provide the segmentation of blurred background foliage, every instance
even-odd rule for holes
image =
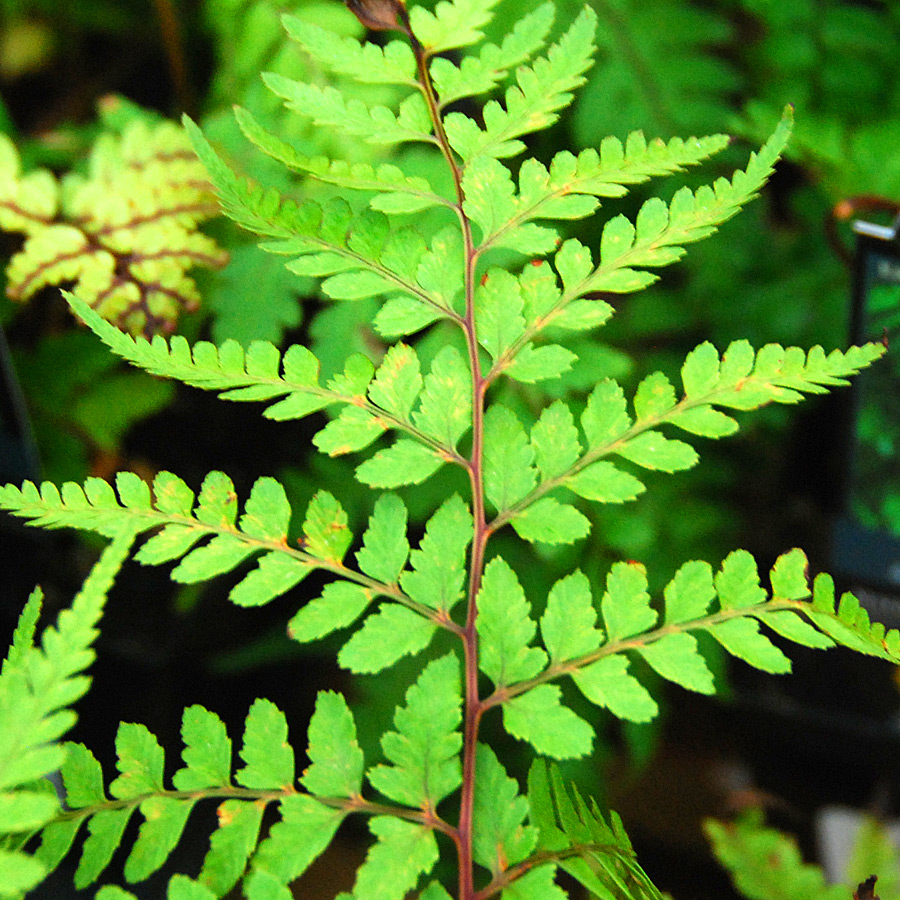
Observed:
[[[681,183],[705,184],[743,164],[789,102],[795,106],[796,135],[767,193],[647,290],[618,300],[615,320],[576,348],[581,361],[554,389],[574,397],[605,375],[633,386],[657,367],[674,376],[689,349],[708,338],[721,349],[731,340],[843,347],[849,338],[848,213],[900,202],[900,3],[880,0],[587,0],[599,14],[598,53],[587,85],[554,128],[538,136],[528,150],[545,161],[560,148],[597,146],[603,137],[642,129],[648,138],[730,132],[733,144],[709,166],[661,186],[667,200]],[[288,11],[346,35],[363,36],[359,22],[334,0],[0,0],[0,130],[16,145],[24,174],[44,167],[58,177],[88,172],[92,149],[136,119],[150,124],[189,113],[234,168],[287,194],[324,195],[328,188],[292,175],[244,140],[231,113],[236,103],[304,154],[375,160],[382,151],[317,129],[287,110],[259,79],[261,70],[320,82],[330,79],[284,34],[279,15]],[[147,473],[170,468],[195,485],[213,467],[227,470],[240,490],[264,473],[283,478],[295,504],[304,504],[320,484],[329,483],[359,528],[369,497],[352,481],[353,460],[326,458],[308,450],[309,429],[301,423],[275,426],[242,405],[229,406],[188,388],[174,388],[121,366],[73,323],[56,289],[49,286],[23,304],[0,295],[0,315],[31,421],[41,468],[9,464],[3,478],[79,479],[125,467]],[[700,447],[703,462],[696,471],[653,479],[639,502],[600,510],[591,537],[580,546],[545,549],[535,566],[531,551],[509,536],[503,553],[528,567],[534,603],[559,576],[579,564],[595,579],[615,558],[645,561],[657,587],[688,557],[718,563],[733,546],[748,546],[766,565],[786,546],[822,547],[823,524],[837,499],[829,487],[834,461],[821,409],[800,417],[781,408],[745,419],[739,439]],[[297,596],[249,619],[221,602],[225,592],[182,590],[142,573],[133,607],[112,613],[114,658],[146,674],[147,697],[131,690],[132,709],[113,708],[173,739],[180,689],[158,673],[190,647],[191,701],[208,703],[225,682],[235,703],[260,692],[239,679],[252,671],[269,673],[271,699],[302,706],[280,668],[308,652],[288,643],[282,628]],[[189,338],[307,342],[328,374],[354,349],[377,359],[383,348],[369,326],[377,302],[329,303],[318,296],[315,280],[295,275],[222,218],[201,225],[231,260],[223,269],[192,269],[200,300],[196,310],[166,324]],[[361,680],[353,689],[370,700],[364,728],[377,735],[405,682],[398,677],[395,690]],[[412,514],[421,524],[454,483],[450,472],[404,492]],[[651,759],[660,733],[657,726],[624,728],[600,756],[623,742],[635,763]],[[487,36],[496,41],[541,0],[500,0]],[[612,202],[577,237],[596,247],[602,221],[620,212],[632,213],[657,185]],[[440,179],[440,159],[419,148],[403,150],[393,163]],[[527,420],[539,411],[527,385],[511,385],[505,398]],[[426,360],[447,336],[440,325],[418,339],[419,355]],[[4,262],[22,249],[22,234],[0,234]],[[557,0],[557,32],[584,0]],[[4,427],[27,440],[11,402],[3,406]],[[353,86],[370,101],[390,102],[392,88]],[[16,614],[24,588],[3,602],[5,617]],[[110,729],[85,711],[84,728]]]

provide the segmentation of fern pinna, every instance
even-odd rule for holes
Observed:
[[[295,273],[321,278],[323,296],[338,301],[383,298],[373,323],[384,352],[349,356],[342,371],[323,378],[309,349],[130,337],[72,296],[73,309],[116,354],[148,372],[219,392],[224,400],[264,403],[263,415],[280,421],[325,413],[313,443],[326,455],[360,454],[357,481],[376,490],[367,527],[355,536],[336,496],[323,488],[304,511],[299,542],[288,538],[293,511],[278,480],[261,477],[242,503],[225,473],[210,472],[197,495],[175,474],[160,472],[150,486],[130,472],[108,482],[0,488],[0,506],[41,526],[85,529],[113,539],[99,566],[102,594],[131,542],[146,536],[135,557],[146,565],[171,564],[175,582],[198,583],[245,566],[229,598],[241,606],[259,606],[289,591],[316,568],[334,577],[287,624],[298,642],[345,631],[337,662],[353,673],[379,673],[405,656],[423,654],[418,674],[381,743],[383,759],[363,759],[351,710],[340,693],[322,692],[307,730],[310,765],[298,779],[286,717],[267,699],[252,704],[234,765],[232,738],[214,713],[195,705],[184,712],[182,766],[166,783],[163,750],[144,726],[123,723],[117,740],[118,774],[108,785],[88,748],[56,742],[73,717],[67,709],[83,690],[95,610],[77,605],[34,646],[36,606],[30,603],[0,683],[1,826],[10,838],[0,857],[0,895],[20,896],[64,859],[85,824],[75,882],[84,888],[101,876],[135,811],[142,824],[125,863],[125,880],[139,883],[163,865],[199,801],[219,801],[219,823],[200,871],[170,880],[171,900],[220,898],[239,884],[248,900],[288,900],[290,884],[324,851],[345,816],[365,815],[374,839],[352,889],[356,900],[400,900],[413,889],[423,898],[546,900],[566,896],[554,879],[561,868],[603,900],[660,896],[637,862],[621,822],[563,782],[552,761],[590,754],[595,727],[565,703],[560,685],[570,678],[588,701],[622,719],[645,722],[658,712],[653,696],[628,667],[636,656],[672,683],[710,694],[715,685],[696,641],[701,632],[750,665],[777,674],[791,665],[769,634],[810,647],[842,646],[900,661],[900,636],[872,623],[850,594],[837,602],[828,576],[808,582],[806,558],[796,549],[778,559],[764,587],[750,553],[734,551],[717,570],[698,560],[684,564],[656,598],[638,561],[615,563],[601,586],[577,569],[556,581],[544,603],[491,539],[508,525],[527,543],[566,545],[589,534],[591,504],[633,501],[645,490],[641,471],[677,472],[698,462],[694,445],[672,434],[719,438],[738,430],[733,413],[829,390],[883,354],[881,345],[829,352],[734,342],[721,353],[707,342],[686,357],[678,388],[661,372],[644,379],[631,399],[609,378],[581,397],[565,379],[614,309],[602,298],[644,289],[693,242],[708,236],[761,190],[790,134],[789,110],[765,146],[729,179],[644,203],[633,222],[621,214],[608,221],[594,251],[560,231],[633,185],[699,163],[728,143],[724,135],[684,140],[604,139],[598,148],[508,165],[527,149],[523,137],[552,125],[590,66],[596,15],[587,7],[546,50],[554,9],[547,3],[523,18],[498,45],[481,42],[496,0],[444,0],[431,12],[393,0],[357,0],[349,5],[368,27],[401,33],[383,44],[361,44],[287,15],[287,32],[323,67],[394,93],[393,108],[345,98],[336,89],[267,75],[268,87],[314,124],[387,147],[417,143],[449,172],[449,194],[435,184],[437,167],[401,156],[379,165],[304,156],[239,109],[238,121],[251,142],[298,174],[334,190],[322,203],[289,198],[233,174],[191,122],[186,127],[225,209]],[[468,476],[468,491],[447,496],[428,519],[417,547],[408,542],[408,508],[394,489],[423,482],[447,465]],[[496,707],[506,732],[531,747],[537,756],[524,788],[480,736],[481,722]],[[455,858],[456,883],[444,885],[431,876],[442,852]],[[42,775],[60,767],[65,804],[43,789]],[[474,117],[451,107],[505,89]],[[101,900],[132,897],[126,889],[106,885]],[[441,630],[453,647],[428,652]],[[267,808],[278,810],[274,825],[260,828]],[[78,623],[81,643],[65,636]]]

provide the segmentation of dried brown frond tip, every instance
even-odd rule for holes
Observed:
[[[854,900],[881,900],[874,892],[874,887],[878,877],[873,875],[860,884],[857,889],[853,894]]]
[[[344,0],[347,6],[368,29],[375,30],[406,30],[402,23],[402,18],[398,18],[405,7],[403,0]]]

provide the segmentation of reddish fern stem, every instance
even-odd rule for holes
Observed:
[[[415,54],[419,78],[434,128],[437,142],[452,174],[457,201],[455,205],[462,229],[465,259],[465,314],[463,322],[472,379],[472,450],[468,465],[472,494],[474,529],[470,563],[466,621],[463,633],[465,676],[465,707],[461,799],[456,841],[459,865],[459,900],[474,900],[473,822],[477,737],[483,707],[478,692],[478,646],[476,626],[478,589],[484,564],[485,546],[490,534],[486,524],[483,482],[484,400],[487,384],[481,373],[474,310],[475,273],[477,258],[470,221],[465,213],[461,169],[454,155],[442,123],[438,101],[428,69],[428,54],[413,33],[405,7],[399,7],[398,12]]]

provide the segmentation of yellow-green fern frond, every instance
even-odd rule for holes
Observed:
[[[69,174],[58,182],[51,173],[42,170],[22,176],[16,149],[6,138],[0,140],[0,228],[26,233],[25,244],[8,265],[8,296],[23,302],[44,287],[63,284],[70,285],[103,316],[129,332],[150,334],[173,329],[180,311],[196,309],[200,297],[188,271],[195,267],[222,267],[228,256],[212,239],[196,230],[199,223],[216,215],[219,210],[203,167],[196,158],[182,130],[171,122],[152,124],[136,118],[119,134],[103,134],[92,150],[86,174]]]

